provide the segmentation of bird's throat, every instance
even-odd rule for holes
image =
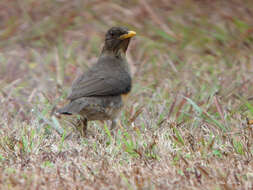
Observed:
[[[121,49],[116,48],[118,49],[111,49],[109,50],[105,48],[104,47],[101,53],[101,55],[106,56],[111,56],[121,59],[125,59],[126,55],[126,53],[123,49],[119,48]]]

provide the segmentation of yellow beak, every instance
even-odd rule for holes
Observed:
[[[134,31],[128,31],[128,33],[126,34],[121,35],[119,38],[121,40],[125,39],[130,38],[136,35],[136,32]]]

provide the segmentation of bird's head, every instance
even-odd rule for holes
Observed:
[[[136,35],[136,32],[132,31],[129,31],[127,28],[123,27],[113,27],[107,31],[105,38],[105,42],[102,53],[103,52],[105,52],[112,53],[118,55],[123,52],[125,55],[125,53],[127,49],[131,38]]]

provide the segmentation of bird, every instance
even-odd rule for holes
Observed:
[[[86,134],[87,126],[89,121],[99,120],[103,122],[109,120],[111,121],[111,130],[113,130],[117,124],[117,118],[125,103],[125,101],[131,90],[132,86],[132,79],[129,65],[126,58],[126,54],[131,38],[135,36],[136,32],[124,27],[112,27],[106,32],[104,45],[97,62],[93,65],[85,72],[74,80],[68,97],[69,103],[56,111],[60,114],[71,115],[81,115],[82,128],[81,133]]]

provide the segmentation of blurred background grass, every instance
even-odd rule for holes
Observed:
[[[253,44],[253,2],[249,0],[211,1],[187,0],[183,1],[167,0],[129,0],[125,1],[101,0],[88,1],[44,0],[1,0],[0,5],[0,162],[0,180],[1,189],[12,188],[42,188],[67,189],[87,187],[94,188],[110,187],[118,189],[164,189],[168,188],[189,189],[202,189],[203,185],[208,189],[252,189],[253,166],[252,168],[253,138],[251,120],[253,116],[253,82],[252,78],[253,68],[252,56]],[[134,84],[131,97],[121,116],[121,126],[116,136],[112,137],[106,126],[96,122],[90,124],[88,137],[84,139],[75,136],[65,139],[68,135],[77,133],[66,120],[64,124],[52,115],[52,108],[63,104],[69,88],[75,77],[96,61],[101,49],[105,33],[111,26],[125,26],[137,32],[137,36],[131,42],[128,53],[128,58],[134,78]]]

